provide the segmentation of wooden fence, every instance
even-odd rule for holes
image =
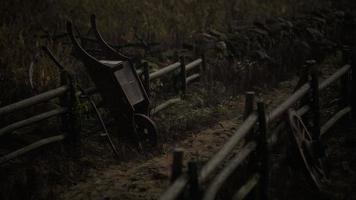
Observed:
[[[187,64],[186,65],[184,57],[181,57],[179,62],[176,62],[158,70],[150,73],[148,63],[144,62],[141,69],[136,70],[141,79],[146,90],[147,94],[150,94],[151,88],[151,82],[164,77],[179,70],[178,79],[180,83],[180,88],[181,96],[174,98],[170,99],[151,109],[151,115],[154,115],[163,110],[173,105],[182,100],[182,96],[184,96],[187,90],[187,86],[197,79],[201,78],[206,70],[206,61],[204,53],[200,58],[194,60]],[[92,87],[84,90],[85,94],[92,95],[98,92],[96,88]],[[199,68],[199,72],[190,73],[195,69]]]
[[[180,81],[180,90],[183,97],[186,92],[188,85],[197,79],[201,78],[202,74],[206,69],[206,65],[205,56],[203,55],[202,57],[195,60],[185,65],[185,61],[184,57],[181,57],[180,61],[159,70],[150,74],[148,71],[148,67],[144,67],[144,72],[143,70],[144,78],[144,84],[147,92],[150,93],[150,81],[161,78],[164,76],[177,70],[179,70],[179,76],[178,80]],[[151,114],[153,115],[167,108],[180,101],[183,98],[179,97],[177,98],[172,98],[161,104],[151,110]],[[192,74],[189,73],[195,68],[199,67],[200,71]],[[143,65],[146,66],[148,65]]]
[[[71,146],[79,144],[79,131],[80,131],[77,120],[76,111],[77,104],[75,90],[72,81],[66,72],[62,70],[61,75],[61,86],[57,88],[40,94],[20,101],[0,108],[0,117],[5,120],[8,115],[16,112],[22,110],[38,105],[38,104],[50,101],[54,99],[59,99],[60,104],[58,108],[43,112],[22,120],[13,122],[0,129],[0,137],[12,134],[17,130],[21,128],[26,127],[57,116],[61,117],[63,130],[64,133],[60,133],[57,135],[40,139],[34,142],[0,157],[0,164],[4,163],[28,152],[39,148],[45,145],[60,141],[67,139]],[[25,135],[20,137],[26,137]]]
[[[302,85],[288,98],[276,108],[269,113],[265,112],[265,105],[262,101],[257,104],[257,112],[253,111],[254,105],[254,93],[250,92],[246,93],[246,104],[244,116],[245,120],[239,128],[219,151],[199,170],[196,161],[189,162],[187,172],[183,174],[183,153],[181,149],[174,151],[170,187],[161,195],[160,200],[191,199],[197,199],[212,200],[216,199],[223,186],[232,175],[237,173],[238,168],[254,151],[257,155],[257,161],[253,160],[260,164],[254,173],[253,171],[242,186],[231,195],[231,199],[243,199],[256,187],[260,199],[268,199],[269,170],[270,154],[268,149],[277,142],[279,134],[287,125],[285,121],[279,119],[284,116],[289,109],[294,107],[300,100],[306,99],[310,93],[312,98],[307,100],[308,103],[297,108],[297,114],[302,116],[308,113],[312,114],[312,121],[313,126],[311,131],[313,139],[317,140],[329,130],[340,119],[351,112],[355,113],[356,99],[355,93],[356,81],[356,73],[350,73],[355,69],[355,56],[352,57],[352,65],[346,65],[342,67],[324,81],[319,84],[317,71],[315,69],[310,73],[311,81]],[[342,108],[331,117],[324,125],[320,126],[320,113],[319,92],[321,92],[340,79],[343,85],[342,102]],[[245,145],[240,149],[238,153],[232,153],[242,141],[247,141]],[[277,123],[276,127],[269,135],[267,127],[273,123]]]
[[[0,137],[7,135],[12,134],[17,130],[40,122],[55,117],[61,117],[62,121],[62,126],[65,133],[42,139],[9,153],[0,157],[0,164],[4,163],[19,156],[48,144],[49,144],[67,139],[72,146],[79,146],[80,142],[80,126],[77,114],[77,98],[82,92],[75,90],[71,77],[67,73],[50,52],[49,54],[61,71],[61,86],[57,88],[12,104],[0,108],[0,117],[3,119],[10,114],[23,110],[54,99],[59,98],[60,104],[59,108],[44,112],[38,114],[28,118],[13,122],[0,129]],[[190,63],[185,65],[183,56],[180,61],[165,67],[153,73],[149,73],[148,65],[145,62],[143,70],[137,70],[138,74],[143,75],[143,81],[148,94],[150,90],[150,81],[162,78],[164,76],[177,70],[180,70],[179,77],[182,86],[181,89],[183,95],[186,91],[187,85],[200,77],[202,73],[194,73],[188,76],[189,72],[200,66],[201,69],[205,69],[205,61],[204,57],[195,60]],[[155,114],[181,100],[181,97],[171,99],[152,109],[152,113]],[[97,93],[96,88],[90,88],[85,90],[85,93],[91,95]]]

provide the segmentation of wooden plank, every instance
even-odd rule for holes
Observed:
[[[172,64],[157,71],[150,74],[150,80],[153,80],[159,78],[164,75],[177,69],[181,66],[181,63],[179,62],[175,62],[177,63]]]
[[[299,100],[306,95],[310,88],[310,84],[305,84],[302,86],[285,101],[279,106],[270,113],[267,119],[269,123],[270,122],[281,116],[283,114],[294,104]],[[344,75],[351,69],[350,65],[345,65],[340,69],[321,83],[319,86],[319,90],[323,90],[324,89],[332,83],[339,79],[340,78]]]
[[[206,56],[204,52],[201,56],[202,62],[202,71],[205,72],[206,72],[207,68],[207,65]]]
[[[311,108],[313,117],[312,121],[313,121],[312,133],[312,137],[315,141],[319,141],[320,137],[320,112],[319,87],[318,72],[315,65],[312,68],[311,79],[311,98],[312,96],[311,104]]]
[[[356,37],[354,37],[354,38],[351,56],[352,76],[352,81],[351,92],[352,90],[351,100],[352,114],[353,118],[356,118]],[[356,33],[356,31],[354,27],[354,36]]]
[[[224,184],[227,180],[237,169],[250,154],[255,150],[257,146],[257,142],[250,142],[238,152],[237,153],[235,157],[230,161],[227,164],[211,182],[211,183],[206,190],[203,200],[212,200],[216,199],[216,197],[219,191]]]
[[[259,171],[261,178],[259,186],[260,199],[269,200],[269,191],[268,193],[269,185],[269,150],[268,146],[267,129],[267,123],[265,109],[265,105],[263,102],[259,102],[258,105],[258,120],[259,124],[258,135],[257,151],[259,158]]]
[[[181,60],[180,75],[181,86],[182,96],[183,97],[185,96],[187,87],[187,79],[186,75],[187,75],[186,73],[185,58],[183,55],[180,59]]]
[[[144,81],[144,85],[147,95],[150,96],[150,80],[149,67],[147,62],[146,61],[143,65],[143,69]]]
[[[156,114],[161,111],[177,103],[182,100],[179,96],[178,98],[175,98],[168,100],[165,102],[161,104],[153,109],[152,109],[151,113],[152,115]]]
[[[48,144],[56,142],[61,141],[64,139],[65,139],[65,135],[58,135],[56,136],[55,136],[43,139],[22,148],[13,152],[2,157],[0,157],[0,164],[2,164],[6,162],[22,155],[28,152],[41,147]]]
[[[181,195],[188,184],[189,179],[188,178],[186,175],[181,175],[176,181],[160,196],[159,200],[175,200]]]
[[[195,68],[200,65],[201,65],[203,60],[200,58],[196,60],[195,60],[188,64],[186,64],[186,71],[189,71]]]
[[[342,118],[346,115],[351,112],[352,108],[351,107],[348,107],[344,108],[339,111],[324,124],[321,129],[321,136],[325,135],[330,129],[333,126]]]
[[[245,119],[253,112],[254,108],[255,100],[254,101],[255,97],[255,92],[253,91],[249,91],[245,93],[245,103],[244,114],[243,118]]]
[[[69,87],[67,86],[61,86],[61,87],[42,93],[33,97],[28,98],[12,104],[8,105],[4,107],[0,108],[0,116],[2,116],[19,110],[38,104],[49,100],[63,95],[64,94],[69,90]]]
[[[224,146],[214,155],[202,169],[202,170],[200,174],[200,178],[201,182],[203,182],[213,173],[220,167],[222,161],[229,156],[229,155],[235,148],[246,136],[256,123],[257,121],[257,115],[256,113],[252,113],[244,122],[239,128],[230,138]]]
[[[310,88],[310,86],[309,84],[305,84],[300,88],[288,98],[281,104],[270,113],[267,119],[269,124],[269,122],[271,122],[276,119],[282,115],[294,104],[299,100],[306,95]]]
[[[201,199],[200,186],[199,180],[198,177],[198,166],[196,161],[191,161],[188,163],[188,167],[189,185],[189,193],[190,199]]]
[[[250,192],[255,188],[258,183],[260,179],[260,178],[259,174],[254,174],[246,183],[246,184],[239,189],[234,195],[232,199],[233,200],[241,200],[245,199]]]
[[[199,78],[200,78],[200,74],[199,73],[195,73],[197,74],[194,74],[186,78],[186,84],[188,84]]]
[[[310,110],[310,106],[308,105],[303,106],[302,108],[298,109],[297,113],[299,116],[303,116],[304,115]]]
[[[344,65],[344,66],[332,75],[322,82],[319,86],[319,90],[322,90],[329,86],[329,85],[333,83],[337,80],[341,78],[343,76],[348,72],[350,71],[351,67],[350,65]]]
[[[66,108],[59,108],[43,113],[39,114],[24,120],[16,122],[5,127],[0,129],[0,136],[4,136],[3,135],[11,132],[20,128],[36,123],[52,117],[66,113],[68,109]]]
[[[171,183],[175,181],[179,176],[181,176],[183,168],[183,157],[184,153],[183,149],[177,148],[176,148],[173,153],[173,159],[171,171]]]

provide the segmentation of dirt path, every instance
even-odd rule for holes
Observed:
[[[75,185],[60,196],[60,199],[133,199],[157,199],[162,192],[168,187],[170,174],[171,154],[173,147],[166,145],[162,149],[161,153],[148,159],[142,160],[134,160],[120,164],[115,164],[108,167],[104,170],[93,171],[88,179]],[[190,160],[207,161],[229,138],[239,126],[241,122],[241,116],[238,118],[222,121],[205,130],[197,132],[192,132],[185,140],[175,142],[175,146],[185,149],[184,159],[186,162]],[[295,84],[295,80],[281,83],[278,88],[271,90],[264,94],[258,94],[258,99],[264,99],[267,104],[274,103],[268,107],[272,108],[282,100],[286,98],[290,93]],[[243,99],[241,95],[240,101],[237,103],[238,110],[243,114]]]
[[[159,196],[168,185],[169,181],[169,172],[171,160],[170,153],[165,153],[163,154],[144,161],[132,161],[118,165],[113,165],[107,168],[105,171],[97,172],[89,179],[70,189],[67,193],[63,195],[62,199],[157,199]],[[202,160],[206,160],[221,147],[235,129],[237,125],[233,120],[229,121],[225,121],[216,126],[193,135],[185,140],[177,143],[177,146],[184,148],[187,153],[185,155],[185,160],[193,159]]]

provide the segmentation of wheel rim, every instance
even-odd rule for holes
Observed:
[[[134,118],[136,126],[137,133],[139,137],[139,141],[141,144],[141,145],[149,143],[150,144],[153,146],[156,146],[157,144],[157,129],[156,125],[152,119],[151,119],[147,116],[143,114],[134,114]]]
[[[301,118],[294,110],[289,110],[289,123],[292,130],[293,137],[299,153],[303,161],[303,163],[307,171],[309,176],[316,187],[320,190],[322,189],[322,184],[326,178],[325,179],[325,175],[322,164],[320,159],[316,158],[315,154],[313,150],[313,143],[312,138],[306,126],[303,122]]]

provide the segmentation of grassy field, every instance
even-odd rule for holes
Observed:
[[[0,91],[8,91],[0,95],[0,106],[7,104],[21,98],[32,95],[37,92],[44,91],[56,85],[56,72],[50,61],[41,53],[39,46],[44,45],[51,47],[60,58],[63,63],[69,68],[78,64],[70,55],[70,45],[66,45],[64,39],[55,39],[49,36],[65,33],[65,20],[73,20],[78,26],[80,31],[84,33],[89,30],[89,16],[93,13],[97,15],[99,27],[105,38],[115,44],[123,44],[129,42],[137,42],[138,38],[151,42],[162,42],[168,47],[179,48],[183,42],[188,42],[196,39],[199,34],[211,29],[224,32],[237,26],[249,24],[256,20],[263,20],[271,16],[291,16],[300,11],[310,10],[329,3],[318,4],[319,1],[311,0],[298,1],[292,0],[242,0],[238,1],[224,0],[219,1],[207,0],[154,0],[150,1],[138,0],[81,0],[67,1],[37,0],[31,1],[15,0],[13,1],[3,1],[0,10],[0,67]],[[31,89],[29,81],[29,68],[33,70],[33,85]]]

